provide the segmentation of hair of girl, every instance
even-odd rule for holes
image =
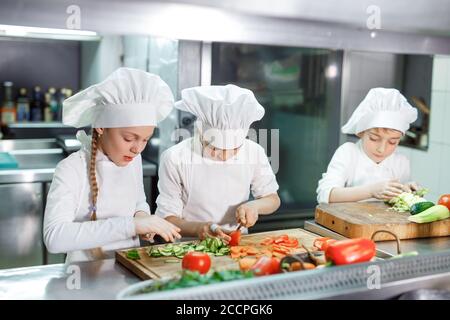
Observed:
[[[91,218],[90,216],[91,221],[97,221],[96,208],[98,192],[98,187],[96,177],[96,158],[99,140],[99,134],[94,128],[92,131],[91,155],[89,166],[89,176],[91,191]],[[101,259],[105,257],[102,248],[95,248],[90,250],[92,256],[96,259]]]
[[[91,191],[91,221],[97,221],[96,211],[96,207],[98,192],[98,187],[96,177],[96,157],[98,146],[98,138],[99,136],[97,131],[94,128],[92,132],[91,152],[91,156],[89,168],[89,176]]]

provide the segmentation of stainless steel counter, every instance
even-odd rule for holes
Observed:
[[[61,264],[23,268],[0,270],[0,299],[114,299],[121,290],[132,284],[137,283],[140,279],[112,259],[93,262],[86,262],[68,265]],[[424,253],[437,252],[449,248],[450,242],[450,237],[421,239],[402,241],[404,252],[415,250]],[[386,258],[396,254],[395,244],[389,241],[376,243],[386,254]],[[414,288],[437,286],[441,280],[433,282],[429,279],[420,279]],[[406,281],[406,288],[403,282],[401,287],[396,288],[395,294],[407,291],[408,286],[412,289],[411,282]],[[318,234],[318,228],[313,228],[314,223],[310,221],[304,227],[308,230]],[[382,298],[381,292],[372,293],[372,298]],[[79,273],[79,289],[77,289],[77,277]],[[450,279],[446,274],[446,287]],[[333,236],[329,233],[321,233],[325,236]],[[350,298],[359,298],[348,293]]]
[[[115,299],[116,295],[124,288],[141,280],[120,265],[116,263],[114,259],[93,262],[86,262],[68,265],[60,264],[31,267],[0,270],[0,299],[85,299],[89,300],[98,299]]]

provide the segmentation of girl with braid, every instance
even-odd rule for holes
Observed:
[[[112,257],[115,250],[139,246],[139,235],[150,240],[156,234],[171,242],[180,237],[180,229],[171,223],[155,215],[151,215],[144,191],[141,153],[151,136],[157,123],[167,117],[172,110],[174,101],[170,88],[157,76],[137,69],[119,68],[104,81],[88,88],[64,101],[63,108],[63,123],[77,128],[91,126],[92,134],[89,138],[83,130],[77,131],[77,138],[81,143],[81,149],[60,162],[56,168],[48,196],[44,219],[44,241],[49,252],[54,253],[67,253],[67,262],[94,260]]]

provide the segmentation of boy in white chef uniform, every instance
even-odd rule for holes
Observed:
[[[156,125],[168,115],[173,107],[174,99],[169,87],[158,76],[135,69],[121,68],[112,73],[105,81],[87,88],[63,102],[63,124],[79,127],[92,126],[92,138],[87,136],[84,131],[78,131],[77,137],[82,144],[81,150],[72,154],[57,165],[48,196],[44,220],[44,241],[50,253],[68,253],[67,260],[71,262],[93,260],[110,256],[117,249],[140,246],[138,235],[159,234],[167,241],[172,241],[176,238],[180,238],[179,228],[155,215],[150,215],[150,209],[146,201],[143,185],[143,175],[141,153],[152,134]]]
[[[160,161],[157,206],[156,214],[179,226],[183,236],[203,238],[207,236],[218,236],[227,241],[231,240],[228,233],[241,224],[244,232],[256,223],[259,216],[273,213],[281,203],[277,193],[278,185],[274,174],[264,150],[260,145],[246,138],[250,125],[263,117],[265,111],[251,91],[234,85],[225,86],[209,86],[190,88],[182,91],[182,100],[175,104],[176,108],[194,114],[197,118],[195,135],[170,148],[163,153]],[[255,199],[249,202],[250,191]]]
[[[319,203],[350,202],[373,199],[388,200],[404,192],[417,190],[417,185],[412,182],[408,182],[410,178],[410,166],[408,158],[395,152],[401,138],[408,129],[410,124],[417,120],[417,110],[411,106],[397,89],[372,88],[365,98],[356,109],[347,123],[342,128],[343,133],[356,135],[361,139],[356,143],[347,142],[337,149],[328,167],[327,171],[319,182],[317,192],[317,199]]]

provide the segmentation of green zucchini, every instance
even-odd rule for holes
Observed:
[[[408,217],[408,220],[417,223],[427,223],[445,219],[450,217],[450,213],[449,209],[445,206],[441,205],[436,205],[418,214]]]
[[[413,205],[410,209],[410,213],[413,215],[419,214],[429,208],[433,207],[435,203],[428,201],[424,202],[420,202]]]

